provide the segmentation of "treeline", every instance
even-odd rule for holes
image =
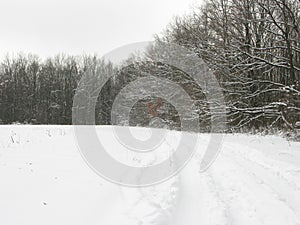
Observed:
[[[299,124],[300,118],[300,0],[207,0],[205,4],[186,17],[177,17],[166,31],[162,40],[184,46],[197,53],[215,72],[224,89],[227,104],[229,128],[233,130],[264,129],[278,128],[283,129],[292,129]]]
[[[240,131],[285,130],[295,130],[300,122],[300,0],[208,0],[200,7],[195,9],[190,15],[176,18],[165,31],[162,37],[157,37],[157,43],[162,42],[178,44],[194,52],[205,61],[220,82],[226,100],[227,120],[228,131],[233,132]],[[15,122],[41,124],[71,124],[73,99],[78,83],[86,71],[92,71],[96,68],[114,73],[114,78],[109,80],[103,88],[99,96],[90,96],[98,99],[95,116],[98,124],[112,124],[110,112],[115,98],[122,88],[139,77],[149,74],[166,78],[179,85],[190,94],[195,103],[195,112],[200,118],[200,124],[203,131],[209,130],[211,117],[205,95],[192,79],[178,69],[159,63],[151,61],[151,57],[131,59],[131,64],[119,70],[113,67],[112,63],[107,63],[94,56],[72,57],[62,55],[42,61],[36,56],[20,56],[3,59],[0,68],[0,118],[2,123],[9,124]],[[174,129],[180,128],[180,119],[174,107],[165,100],[149,96],[136,104],[132,111],[132,118],[129,125],[147,126],[151,118],[155,116],[161,117]],[[148,50],[148,56],[152,54],[159,54],[159,49],[152,48]],[[158,105],[157,110],[153,111],[153,106]]]
[[[27,55],[19,55],[16,57],[7,57],[1,62],[0,73],[0,118],[3,124],[10,124],[15,122],[37,124],[72,124],[72,114],[73,98],[79,81],[87,69],[97,65],[104,65],[104,62],[95,56],[72,57],[61,55],[42,61],[37,56]]]

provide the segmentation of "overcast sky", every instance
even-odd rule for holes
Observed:
[[[58,53],[78,54],[87,53],[96,53],[101,56],[113,49],[132,42],[147,41],[152,40],[154,34],[161,32],[171,20],[174,15],[182,15],[190,11],[192,5],[197,5],[202,0],[95,0],[0,0],[0,57],[2,57],[7,53],[16,53],[20,52],[37,54],[42,57],[52,56]]]

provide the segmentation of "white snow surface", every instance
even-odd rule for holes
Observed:
[[[164,183],[146,188],[129,188],[110,183],[99,176],[88,167],[81,156],[77,146],[72,126],[34,126],[13,125],[9,126],[0,126],[0,225],[227,225],[231,224],[242,225],[293,225],[300,224],[300,143],[287,141],[278,136],[225,135],[221,151],[217,159],[207,171],[203,173],[198,172],[203,148],[209,142],[209,134],[199,134],[199,150],[180,174]],[[99,139],[104,135],[106,142],[114,148],[119,145],[113,136],[112,127],[97,127]],[[169,132],[169,147],[175,143],[181,132]],[[135,131],[139,133],[139,136],[148,135],[148,130],[139,128]]]

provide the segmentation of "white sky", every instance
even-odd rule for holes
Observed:
[[[2,57],[7,53],[33,53],[43,57],[51,56],[63,52],[69,54],[96,53],[102,55],[120,46],[134,42],[145,41],[152,40],[153,34],[160,33],[172,19],[174,15],[182,15],[190,11],[192,5],[199,5],[202,0],[83,0],[79,1],[75,0],[0,0],[0,57]]]

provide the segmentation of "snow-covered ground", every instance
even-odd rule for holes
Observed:
[[[225,225],[229,224],[244,225],[293,225],[300,224],[300,143],[289,142],[282,138],[273,136],[226,135],[221,152],[214,164],[204,173],[199,172],[200,155],[199,151],[180,174],[166,182],[152,187],[138,189],[123,187],[110,183],[97,175],[86,165],[78,150],[71,126],[0,126],[0,225],[133,225]],[[99,127],[98,130],[109,136],[112,132],[110,127]],[[200,136],[200,145],[208,142],[209,135],[204,134]],[[142,129],[138,129],[141,135],[147,132]],[[115,139],[106,140],[112,145]]]

